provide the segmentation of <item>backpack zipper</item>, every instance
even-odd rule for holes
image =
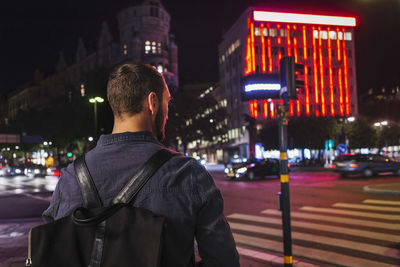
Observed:
[[[28,256],[26,260],[25,266],[28,267],[32,266],[31,251],[31,233],[32,229],[30,229],[28,235]]]

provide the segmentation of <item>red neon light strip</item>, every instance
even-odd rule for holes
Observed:
[[[319,47],[320,71],[320,75],[321,93],[321,100],[322,112],[322,116],[325,116],[326,114],[325,104],[324,87],[324,74],[323,69],[324,69],[322,49],[322,45],[321,30],[322,29],[318,28]]]
[[[265,50],[265,43],[264,32],[263,34],[264,30],[264,25],[262,22],[261,27],[261,38],[262,54],[262,72],[265,73],[266,71],[266,62],[265,55],[266,57]]]
[[[246,62],[245,75],[247,75],[251,73],[251,41],[249,36],[247,37],[246,52]]]
[[[258,105],[257,101],[254,101],[254,112],[255,118],[258,118]]]
[[[341,61],[341,47],[339,37],[339,28],[337,28],[337,60],[340,61]]]
[[[282,55],[281,51],[279,51],[278,56],[278,64],[279,64],[282,57]]]
[[[299,117],[301,114],[300,110],[301,112],[300,107],[300,100],[295,101],[297,102],[297,116]]]
[[[254,112],[253,101],[250,101],[249,104],[250,116],[253,117],[254,117]]]
[[[344,71],[345,90],[346,94],[345,96],[346,110],[346,115],[347,117],[350,113],[349,93],[348,74],[348,66],[346,48],[346,42],[344,39],[344,28],[343,31],[343,53]]]
[[[343,116],[344,116],[343,98],[343,94],[342,77],[342,68],[339,68],[338,75],[339,86],[340,96],[340,100],[339,98],[340,104],[340,115]]]
[[[279,23],[277,26],[277,32],[278,36],[277,40],[277,44],[281,44],[280,28],[280,27]]]
[[[291,54],[291,44],[290,31],[290,27],[291,26],[287,25],[287,30],[286,28],[287,34],[287,54],[290,58]]]
[[[290,115],[291,116],[295,115],[294,114],[294,105],[293,100],[290,100],[289,105],[290,109],[289,107]]]
[[[306,98],[306,115],[309,116],[310,114],[310,100],[309,93],[308,76],[308,67],[306,66],[304,66],[304,80],[305,84]]]
[[[295,64],[296,63],[298,63],[298,59],[297,46],[297,39],[295,36],[293,41],[294,45],[294,49],[293,47],[294,53]]]
[[[255,72],[255,53],[254,36],[254,23],[249,24],[251,25],[251,50],[252,58],[251,56],[252,68],[252,72]]]
[[[315,27],[312,27],[313,48],[313,60],[314,78],[315,95],[316,113],[317,118],[319,115],[319,110],[318,106],[319,102],[318,83],[318,79],[317,62],[316,43],[316,41],[313,33],[315,29]]]
[[[268,116],[268,104],[267,100],[265,100],[263,101],[264,111],[264,117],[267,118]]]
[[[356,26],[356,19],[353,17],[341,17],[337,16],[317,15],[308,14],[290,13],[273,12],[261,11],[254,11],[253,16],[254,20],[257,21],[281,22],[286,23],[300,23],[304,24],[325,25],[350,26]]]
[[[332,60],[331,40],[330,38],[329,31],[330,33],[330,29],[329,26],[327,30],[328,32],[328,57],[329,71],[329,75],[330,93],[330,98],[331,112],[331,116],[335,116],[334,99],[333,79]]]
[[[268,54],[269,66],[269,72],[272,73],[272,66],[273,68],[272,61],[271,45],[271,40],[268,36],[267,43]]]
[[[273,101],[271,101],[270,110],[271,114],[271,118],[274,118],[275,116],[275,106]]]
[[[307,60],[307,48],[306,33],[306,26],[303,26],[303,48],[304,56],[304,60]]]

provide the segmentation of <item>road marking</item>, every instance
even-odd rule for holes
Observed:
[[[347,266],[370,266],[391,267],[398,266],[394,265],[354,257],[323,250],[306,247],[302,247],[297,245],[293,245],[293,254],[294,256],[306,258],[314,260],[320,260],[320,261],[338,265],[339,266],[343,266],[345,262]],[[237,243],[250,246],[257,248],[264,249],[277,252],[282,253],[283,246],[282,242],[273,241],[255,237],[247,236],[241,234],[233,233],[234,238]]]
[[[363,203],[370,204],[374,204],[391,205],[400,205],[400,201],[395,201],[379,200],[371,199],[367,199],[363,201]]]
[[[298,240],[303,240],[315,243],[333,246],[343,248],[365,252],[367,252],[378,255],[400,259],[400,255],[398,255],[398,250],[380,246],[368,244],[334,238],[314,235],[315,234],[309,234],[292,231],[292,238]],[[282,236],[282,230],[266,227],[251,225],[229,222],[231,229],[236,230],[246,231],[251,233],[264,234],[275,236]]]
[[[386,229],[393,230],[400,230],[400,224],[388,223],[374,221],[370,221],[357,219],[346,218],[326,215],[319,215],[310,213],[302,212],[295,212],[291,211],[291,217],[325,221],[348,224],[353,225],[365,226],[369,227]],[[268,209],[261,212],[262,214],[277,215],[281,215],[281,211],[273,209]]]
[[[400,212],[400,208],[394,207],[387,207],[368,205],[359,204],[345,203],[336,203],[332,205],[333,207],[352,208],[357,209],[374,210],[385,211],[396,212]]]
[[[315,223],[303,222],[292,220],[290,225],[294,226],[309,229],[331,232],[350,235],[355,236],[366,238],[374,239],[392,242],[400,242],[400,236],[398,235],[379,233],[368,231],[354,229],[342,227],[326,225],[316,224]],[[239,219],[256,222],[281,225],[281,219],[277,219],[268,217],[251,215],[241,214],[235,213],[228,216],[226,216],[230,219]]]
[[[400,216],[398,215],[389,215],[385,214],[377,213],[362,212],[345,210],[329,208],[323,208],[308,206],[304,206],[299,209],[301,210],[312,211],[330,213],[345,215],[349,215],[363,217],[376,218],[380,219],[393,220],[400,220]]]

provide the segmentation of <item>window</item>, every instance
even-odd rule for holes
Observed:
[[[263,34],[264,36],[268,36],[268,28],[264,28],[263,30]]]
[[[157,44],[157,53],[160,54],[162,53],[161,43],[159,41]]]
[[[127,55],[127,46],[125,43],[123,46],[123,54],[126,55]]]
[[[337,38],[337,33],[334,31],[329,31],[329,38],[332,40],[336,40]]]
[[[156,54],[157,50],[156,49],[156,43],[157,42],[153,41],[151,47],[152,54]]]
[[[277,35],[277,29],[269,29],[269,35],[272,37],[276,37]]]
[[[151,41],[145,41],[145,54],[149,54],[151,49],[150,42]]]
[[[286,30],[284,29],[280,29],[280,36],[282,37],[286,37]]]
[[[320,31],[321,39],[326,39],[324,40],[328,39],[328,32],[326,31]]]
[[[339,40],[343,40],[343,33],[341,32],[339,32],[338,35]]]
[[[261,35],[261,31],[260,28],[256,27],[254,32],[255,36],[260,36]]]
[[[352,33],[350,32],[346,32],[344,35],[344,40],[349,41],[353,40],[352,39]]]

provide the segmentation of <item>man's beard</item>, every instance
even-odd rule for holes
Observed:
[[[154,128],[157,140],[160,142],[165,138],[165,133],[164,120],[164,116],[161,106],[158,110],[158,111],[155,118],[155,124]]]

